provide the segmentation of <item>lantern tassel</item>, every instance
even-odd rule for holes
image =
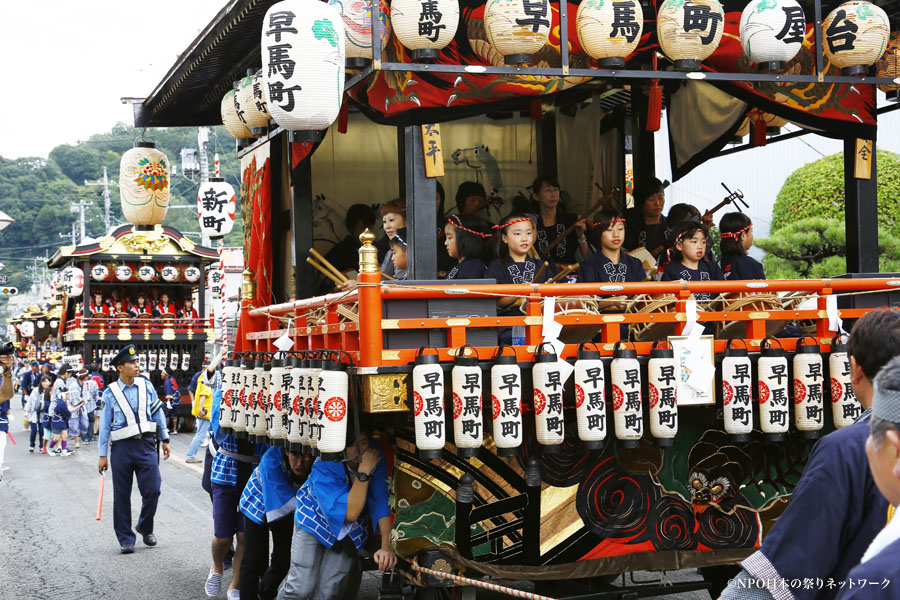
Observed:
[[[755,108],[751,113],[752,145],[756,147],[761,147],[766,146],[767,142],[766,133],[766,125],[764,113]]]
[[[662,101],[662,90],[658,79],[654,79],[651,84],[649,91],[648,111],[646,125],[647,132],[656,132],[660,130],[661,123]]]
[[[338,117],[338,132],[342,134],[346,134],[348,129],[349,111],[349,103],[345,97],[344,101],[341,106]]]
[[[530,117],[533,120],[539,120],[543,118],[542,104],[540,100],[535,100],[530,103],[529,107]]]

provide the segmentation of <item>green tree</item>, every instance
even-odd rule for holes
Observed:
[[[808,217],[779,228],[768,238],[755,240],[755,244],[767,252],[763,264],[768,277],[774,279],[815,278],[829,278],[846,272],[846,245],[845,226],[842,218]],[[889,231],[887,227],[881,226],[879,230],[879,267],[881,272],[897,272],[900,268],[900,239]]]

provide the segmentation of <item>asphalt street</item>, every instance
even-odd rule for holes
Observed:
[[[28,432],[23,430],[21,404],[17,397],[12,401],[14,420],[10,428],[17,445],[8,442],[0,487],[0,598],[7,600],[59,600],[96,600],[119,598],[155,600],[200,600],[206,598],[203,587],[211,562],[212,517],[210,499],[201,486],[202,464],[185,464],[185,454],[193,434],[183,433],[172,437],[170,460],[161,462],[162,488],[155,524],[158,546],[151,548],[143,545],[138,535],[135,554],[121,555],[112,524],[113,492],[111,478],[107,473],[101,521],[96,520],[99,485],[96,444],[84,445],[68,458],[28,453]],[[358,597],[363,600],[377,600],[380,572],[365,572]],[[693,569],[663,574],[666,582],[696,581],[700,578]],[[687,600],[705,600],[710,596],[704,591],[665,596]],[[132,497],[132,516],[136,523],[141,500],[135,484]],[[642,582],[660,580],[661,574],[637,573],[635,579]]]

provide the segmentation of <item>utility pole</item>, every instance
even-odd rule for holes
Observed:
[[[70,205],[70,212],[75,213],[80,213],[80,241],[83,242],[86,235],[85,209],[88,205],[83,198],[76,204]]]
[[[108,176],[107,169],[104,165],[103,170],[103,180],[92,182],[85,180],[84,185],[87,186],[103,186],[102,195],[104,199],[104,215],[105,233],[109,232],[111,228],[111,213],[110,215],[111,202],[109,186],[117,186],[117,182],[110,182]]]
[[[205,183],[209,181],[209,170],[208,149],[209,127],[198,127],[198,143],[199,149],[198,154],[200,170],[200,182],[201,186]],[[204,235],[201,242],[203,246],[209,247],[210,243],[209,237]]]

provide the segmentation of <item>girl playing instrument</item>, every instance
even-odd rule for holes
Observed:
[[[675,242],[672,260],[666,268],[662,275],[661,281],[707,281],[724,279],[722,272],[717,264],[705,259],[706,250],[709,236],[707,227],[703,224],[692,221],[686,221],[675,233]],[[717,294],[711,293],[694,293],[694,298],[700,302],[710,302]]]
[[[753,228],[751,219],[742,212],[725,213],[720,222],[720,248],[722,257],[719,263],[725,279],[730,280],[765,280],[766,276],[762,264],[746,254],[753,245]]]
[[[459,279],[480,279],[484,277],[486,268],[482,258],[484,253],[485,241],[490,235],[482,231],[482,221],[474,216],[462,214],[464,215],[450,215],[444,229],[445,235],[444,244],[449,256],[457,261],[448,271],[446,279],[450,280]]]
[[[622,251],[626,231],[625,220],[616,212],[606,209],[597,214],[598,222],[592,231],[596,240],[599,236],[599,250],[586,259],[579,268],[578,282],[607,282],[612,283],[635,282],[642,282],[646,280],[646,273],[640,260],[627,254]]]

